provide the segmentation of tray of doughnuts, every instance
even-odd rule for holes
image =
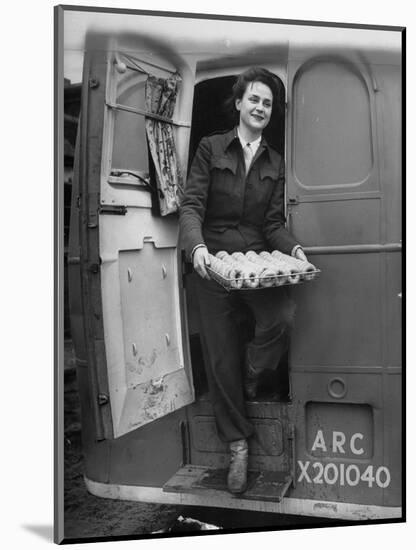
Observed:
[[[293,285],[314,280],[321,272],[310,262],[299,260],[275,250],[271,252],[264,251],[260,252],[249,251],[245,253],[237,252],[230,254],[222,250],[215,255],[209,254],[210,264],[206,269],[212,278],[227,290],[249,290],[269,288],[285,285]]]

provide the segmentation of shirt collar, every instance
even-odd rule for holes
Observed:
[[[255,140],[253,140],[249,142],[243,139],[237,127],[237,135],[243,148],[249,143],[253,150],[254,151],[256,151],[259,145],[262,138],[262,135],[261,135]]]
[[[225,133],[224,151],[226,151],[235,140],[240,141],[239,139],[237,127],[235,127],[226,134]],[[259,147],[259,150],[261,146],[262,147],[266,149],[270,153],[269,151],[270,147],[267,141],[263,135],[262,135]]]

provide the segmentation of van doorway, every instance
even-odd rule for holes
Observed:
[[[232,87],[238,75],[231,75],[202,81],[195,86],[189,156],[189,169],[200,140],[207,135],[229,131],[234,125],[231,113],[227,112],[226,101],[232,94]],[[208,387],[203,362],[203,356],[199,333],[197,296],[194,285],[194,277],[198,276],[194,272],[186,278],[189,337],[195,390],[197,398],[208,393]],[[282,358],[277,371],[267,371],[263,374],[258,391],[258,400],[265,401],[288,401],[290,397],[288,365],[288,353]],[[274,106],[270,122],[264,132],[265,139],[284,157],[285,131],[285,96],[283,82],[276,76],[281,90],[280,97]],[[242,337],[242,346],[246,345],[254,335],[254,322],[251,312],[247,309],[241,307],[237,314],[237,320],[239,327],[239,332]]]

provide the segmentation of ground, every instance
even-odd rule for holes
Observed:
[[[183,507],[108,500],[92,496],[87,492],[83,479],[83,460],[81,444],[81,432],[80,415],[75,366],[71,342],[67,341],[65,345],[65,358],[64,433],[65,455],[64,496],[64,527],[65,539],[111,536],[141,535],[151,533],[157,530],[168,529],[183,511]]]

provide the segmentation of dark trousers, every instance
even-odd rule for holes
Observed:
[[[243,388],[244,361],[245,354],[237,320],[238,304],[244,303],[252,312],[255,322],[254,338],[248,343],[247,352],[249,361],[256,371],[267,369],[276,369],[283,353],[287,350],[288,340],[288,333],[293,322],[295,306],[284,287],[256,290],[227,291],[214,281],[207,281],[197,276],[197,288],[200,311],[201,341],[210,394],[215,416],[218,434],[223,441],[228,442],[250,437],[253,433],[253,426],[247,418]]]

